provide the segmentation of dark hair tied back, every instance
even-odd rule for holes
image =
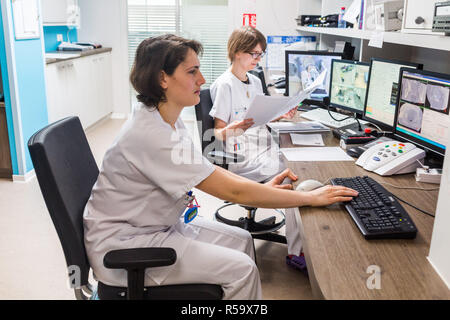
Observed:
[[[198,41],[186,39],[170,34],[160,36],[143,40],[137,48],[135,59],[130,75],[130,81],[137,93],[137,99],[148,107],[153,106],[157,107],[159,103],[165,101],[164,89],[161,87],[160,82],[161,71],[163,71],[168,75],[172,75],[179,64],[185,60],[189,49],[192,49],[198,55],[202,53],[203,49],[202,45]]]

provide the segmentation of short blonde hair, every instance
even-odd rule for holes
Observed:
[[[228,51],[228,58],[232,63],[237,52],[249,52],[253,49],[259,44],[262,48],[262,52],[266,50],[267,44],[265,36],[259,31],[255,28],[248,26],[244,26],[234,30],[230,36],[227,47]]]

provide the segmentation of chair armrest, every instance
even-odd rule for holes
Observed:
[[[142,269],[162,266],[166,266],[174,264],[177,258],[175,249],[170,248],[134,248],[130,249],[110,250],[104,257],[103,263],[106,268],[115,269]]]
[[[212,151],[207,154],[207,158],[211,161],[216,164],[223,165],[221,164],[237,163],[245,161],[245,157],[239,154],[234,153],[230,153],[222,151]]]

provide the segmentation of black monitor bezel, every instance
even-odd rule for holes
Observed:
[[[378,126],[382,129],[387,130],[394,132],[394,124],[390,125],[375,119],[366,116],[367,102],[370,89],[370,81],[371,79],[373,62],[375,61],[389,63],[394,64],[398,64],[418,68],[414,70],[419,70],[423,69],[423,64],[393,59],[371,58],[370,62],[369,75],[367,86],[366,95],[364,106],[364,109],[362,115],[362,119]],[[398,95],[397,98],[398,100]]]
[[[289,67],[288,58],[289,54],[296,54],[324,56],[334,56],[338,57],[343,58],[343,53],[332,52],[322,51],[314,51],[294,50],[286,50],[285,53],[285,96],[289,96],[289,75],[288,71]],[[322,104],[322,100],[309,99],[305,99],[302,103],[311,104],[318,104],[316,103]],[[334,60],[333,58],[332,61]]]
[[[338,60],[339,59],[333,59],[332,62],[330,74],[330,85],[329,90],[330,106],[352,112],[356,114],[362,115],[365,109],[365,99],[366,97],[364,95],[364,99],[363,110],[360,110],[345,106],[334,103],[332,103],[331,98],[332,81],[333,77],[333,71],[335,62],[340,63],[344,63],[356,65],[368,66],[369,68],[369,74],[370,72],[370,63],[353,60],[346,60],[342,59]],[[367,90],[368,84],[367,82],[366,92],[367,94]]]
[[[422,75],[445,79],[450,81],[450,75],[417,69],[409,68],[405,67],[401,67],[399,75],[399,92],[396,103],[396,108],[394,120],[394,136],[402,140],[410,142],[429,151],[430,151],[437,155],[441,156],[445,156],[445,149],[439,147],[422,140],[409,135],[402,132],[397,131],[397,122],[399,110],[401,92],[402,86],[401,81],[403,77],[403,73],[406,72],[414,73]],[[450,117],[450,113],[448,116]]]

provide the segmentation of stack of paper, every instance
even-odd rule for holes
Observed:
[[[280,133],[311,132],[327,132],[331,130],[328,127],[318,122],[312,121],[306,121],[304,122],[299,122],[295,123],[291,122],[272,122],[267,124],[267,126],[276,131]]]
[[[244,115],[244,119],[253,119],[254,123],[253,127],[269,123],[271,121],[285,114],[300,104],[304,100],[309,97],[310,93],[324,82],[327,71],[325,69],[310,86],[293,97],[268,96],[262,95],[255,96],[248,109],[246,114]]]
[[[301,134],[291,133],[290,135],[292,142],[294,145],[313,146],[324,146],[324,144],[323,139],[321,134]]]
[[[284,148],[280,149],[281,151],[288,161],[344,161],[355,161],[352,157],[348,156],[345,151],[338,147],[304,147],[302,148]]]

